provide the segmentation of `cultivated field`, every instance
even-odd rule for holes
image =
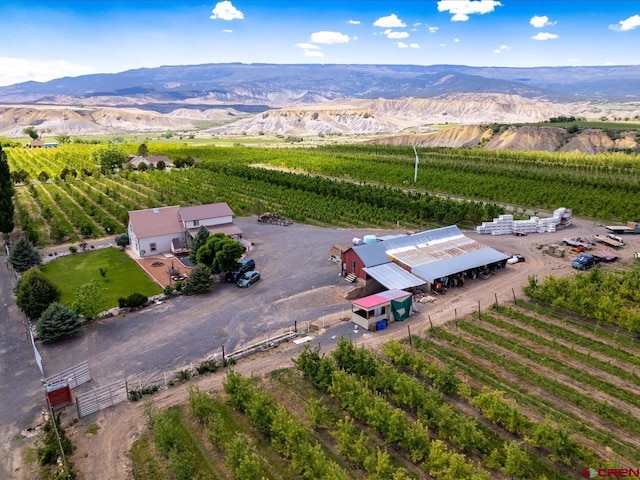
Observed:
[[[157,404],[144,407],[149,428],[140,424],[140,415],[122,415],[123,422],[137,422],[112,429],[127,438],[111,437],[103,457],[126,468],[136,480],[171,478],[308,478],[569,479],[586,467],[632,467],[640,463],[640,385],[637,338],[635,305],[640,293],[637,284],[594,273],[576,277],[592,290],[617,289],[623,296],[604,313],[575,315],[568,295],[534,303],[503,304],[418,333],[409,340],[391,340],[375,351],[356,347],[344,339],[332,353],[308,348],[291,364],[285,352],[278,369],[265,374],[257,365],[216,374],[223,383],[210,391],[190,388],[186,403],[182,393],[163,392]],[[173,158],[190,156],[203,159],[195,168],[102,175],[89,159],[94,146],[64,146],[57,150],[8,150],[11,170],[24,169],[33,180],[18,188],[18,223],[27,231],[32,227],[40,245],[123,232],[127,210],[165,205],[227,201],[236,213],[276,211],[299,222],[336,226],[424,228],[453,223],[474,224],[505,211],[498,202],[510,203],[517,212],[566,206],[583,215],[610,221],[638,220],[627,216],[640,210],[640,162],[631,155],[584,156],[433,149],[420,151],[419,181],[413,186],[413,157],[408,148],[352,146],[292,149],[186,147],[177,145],[149,146]],[[124,443],[132,445],[131,460],[118,457]],[[93,440],[76,436],[87,456]],[[61,239],[51,236],[54,224],[66,233]],[[614,318],[608,313],[621,308],[632,313]],[[59,178],[65,167],[77,174]],[[476,199],[466,203],[441,196]],[[137,145],[124,145],[128,153],[134,153]],[[537,292],[545,292],[541,278]]]

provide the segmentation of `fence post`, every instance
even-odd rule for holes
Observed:
[[[497,308],[499,306],[497,297],[497,293],[494,293],[495,300],[495,304]]]
[[[480,300],[478,300],[478,318],[480,319],[481,312],[480,307]]]
[[[517,301],[514,288],[512,286],[512,292],[514,300],[514,304],[518,305],[517,304]]]
[[[412,343],[412,339],[410,329],[410,325],[407,325],[408,333],[409,342],[411,347],[413,346]]]

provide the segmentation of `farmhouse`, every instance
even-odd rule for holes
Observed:
[[[158,163],[162,161],[166,166],[170,165],[170,160],[168,156],[164,155],[158,155],[145,157],[143,156],[128,155],[129,160],[126,165],[133,169],[138,169],[141,164],[145,164],[146,167],[157,168]]]
[[[417,233],[394,236],[374,240],[361,245],[355,245],[342,253],[342,276],[351,274],[367,283],[367,291],[379,290],[381,286],[391,289],[419,288],[428,290],[441,288],[462,283],[468,277],[474,278],[483,272],[505,267],[508,256],[465,236],[456,225]],[[369,288],[369,282],[374,285]]]
[[[128,232],[131,248],[138,256],[142,257],[166,252],[179,253],[187,249],[200,227],[205,226],[212,234],[221,232],[233,238],[242,238],[242,230],[232,222],[234,213],[225,202],[186,207],[172,206],[134,211],[129,212]]]

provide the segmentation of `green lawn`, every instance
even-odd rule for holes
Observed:
[[[141,267],[124,252],[116,248],[105,248],[85,253],[78,253],[59,258],[41,267],[44,274],[61,292],[61,302],[69,307],[73,304],[75,291],[81,286],[88,283],[95,278],[99,279],[105,289],[104,304],[107,309],[118,305],[117,298],[126,297],[135,292],[141,293],[147,296],[159,294],[162,290],[144,271]],[[107,271],[104,278],[100,275],[100,267]]]

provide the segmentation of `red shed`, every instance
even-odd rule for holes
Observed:
[[[363,262],[354,249],[351,247],[342,253],[342,275],[344,276],[350,273],[355,274],[357,278],[366,279],[366,272],[363,270],[365,266]]]

